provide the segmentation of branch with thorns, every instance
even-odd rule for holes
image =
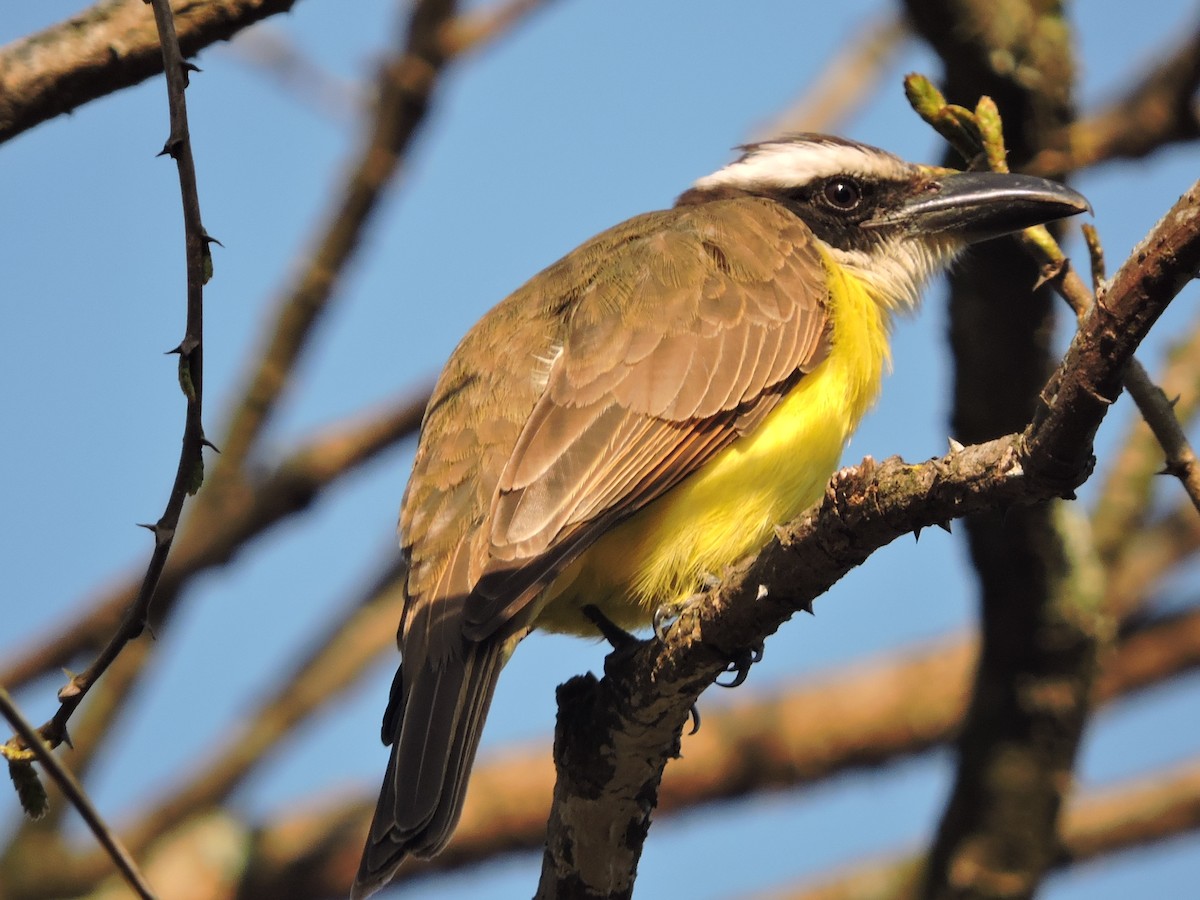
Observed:
[[[927,77],[914,73],[905,78],[905,89],[913,109],[957,150],[973,169],[985,168],[998,172],[1009,172],[999,110],[990,97],[981,97],[974,111],[948,102]],[[1200,512],[1200,464],[1172,408],[1174,404],[1152,380],[1143,365],[1134,357],[1129,360],[1123,378],[1124,385],[1164,451],[1166,463],[1162,473],[1177,477],[1196,509]],[[1047,228],[1041,225],[1024,230],[1018,239],[1042,269],[1042,283],[1050,284],[1071,307],[1080,323],[1098,301],[1103,305],[1107,288],[1103,252],[1096,229],[1089,225],[1084,225],[1084,234],[1090,256],[1093,288],[1089,290]]]

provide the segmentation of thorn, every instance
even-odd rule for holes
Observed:
[[[67,728],[65,722],[60,728],[60,734],[62,743],[66,745],[69,749],[74,750],[75,748],[73,741]]]
[[[150,531],[154,534],[156,548],[171,541],[174,535],[174,529],[165,527],[158,524],[154,524],[136,523],[138,527],[146,529]]]
[[[1174,398],[1168,400],[1167,402],[1171,409],[1174,409],[1181,400],[1181,394],[1177,394]]]
[[[191,72],[202,73],[203,71],[200,67],[189,61],[183,59],[182,66],[185,72]]]
[[[937,526],[946,532],[952,534],[951,520],[947,519],[947,520],[936,522]]]
[[[693,724],[693,728],[688,732],[689,736],[694,735],[699,732],[701,720],[697,704],[693,703],[689,709],[689,717]]]
[[[205,231],[202,231],[201,238],[203,241],[209,244],[215,244],[223,248],[225,247],[222,242]]]
[[[206,437],[202,435],[201,438],[201,445],[210,449],[219,454],[221,452],[219,448],[214,444]]]
[[[913,533],[915,543],[919,543],[919,539],[924,526],[919,525],[914,528]]]
[[[61,701],[76,697],[80,694],[80,689],[75,679],[76,677],[74,673],[69,673],[69,679],[67,683],[57,693],[57,698]]]
[[[178,159],[178,155],[183,145],[182,139],[175,137],[169,137],[160,152],[155,156],[158,157],[168,155],[173,159]]]
[[[965,449],[964,445],[952,437],[947,437],[950,452],[954,453],[963,451]]]
[[[164,355],[175,355],[186,356],[191,354],[200,344],[199,340],[192,336],[188,336],[175,347],[165,352]]]
[[[808,599],[801,602],[798,608],[802,611],[807,613],[815,617],[815,613],[813,607],[813,599]]]
[[[768,596],[769,592],[766,586],[767,585],[759,584],[756,593],[756,600],[760,601],[764,599]]]

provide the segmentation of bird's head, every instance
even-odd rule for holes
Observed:
[[[678,204],[694,204],[740,196],[761,196],[779,202],[803,220],[837,263],[864,282],[879,302],[902,309],[915,307],[923,282],[949,265],[967,245],[1086,211],[1091,207],[1082,195],[1058,183],[1032,176],[989,172],[964,172],[910,163],[878,148],[826,135],[802,134],[745,146],[741,158],[699,181],[679,198]]]

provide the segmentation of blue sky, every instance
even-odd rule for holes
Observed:
[[[391,396],[434,373],[463,332],[491,304],[585,238],[636,213],[664,206],[804,91],[838,47],[886,5],[876,0],[819,4],[561,0],[511,38],[454,70],[405,170],[342,285],[342,294],[268,437],[264,463],[300,436]],[[167,134],[165,89],[155,80],[60,117],[0,147],[0,259],[5,291],[0,338],[0,408],[6,461],[0,472],[0,567],[5,573],[0,655],[64,621],[96,585],[144,563],[149,537],[132,524],[157,518],[174,472],[183,408],[167,349],[179,342],[183,320],[182,239],[175,167],[155,156]],[[117,815],[169,786],[325,624],[390,541],[411,454],[407,444],[356,475],[302,522],[289,522],[253,544],[232,567],[199,578],[116,740],[105,751],[92,791],[102,808]],[[188,100],[205,225],[222,241],[206,296],[208,430],[215,433],[269,308],[326,207],[358,133],[296,101],[221,46],[203,52]],[[641,867],[639,896],[730,897],[920,840],[936,819],[951,770],[948,754],[935,755],[806,790],[752,798],[654,824]],[[817,618],[794,621],[772,638],[744,692],[784,683],[797,674],[971,626],[975,599],[961,539],[934,531],[885,549],[817,604]],[[376,734],[393,667],[388,659],[235,799],[251,815],[266,815],[308,795],[377,783],[386,757]],[[922,316],[897,328],[893,377],[845,456],[925,458],[945,451],[948,392],[941,285],[932,287]],[[1103,714],[1089,733],[1079,772],[1085,787],[1132,776],[1200,753],[1195,703],[1200,678],[1194,677]],[[1075,4],[1085,109],[1194,25],[1195,5],[1184,0],[1159,0],[1153,17],[1115,0]],[[1149,162],[1105,165],[1075,182],[1092,201],[1110,261],[1118,261],[1197,175],[1195,146],[1163,152]],[[551,734],[554,684],[602,664],[602,647],[562,637],[527,640],[501,680],[484,747]],[[326,68],[349,80],[367,78],[394,31],[394,3],[374,0],[348,4],[304,0],[270,23]],[[1055,899],[1171,895],[1200,876],[1200,839],[1190,837],[1149,853],[1090,866],[1053,881],[1045,896]],[[916,160],[935,161],[942,148],[904,102],[899,78],[908,70],[938,73],[935,58],[911,42],[891,69],[880,93],[838,130]],[[531,856],[409,889],[408,897],[513,897],[532,892],[539,860]],[[85,4],[10,4],[0,22],[0,44],[63,17]],[[1195,286],[1182,295],[1146,346],[1145,360],[1194,321]],[[55,682],[45,682],[19,698],[37,722],[51,714]],[[1129,418],[1124,400],[1099,435],[1101,466]],[[708,693],[700,709],[738,698]],[[8,818],[16,803],[0,794],[0,816]]]

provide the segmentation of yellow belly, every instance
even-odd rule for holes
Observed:
[[[578,612],[583,605],[594,604],[613,622],[630,629],[647,625],[656,607],[680,603],[696,591],[707,575],[719,576],[726,567],[767,544],[775,528],[818,500],[853,430],[878,394],[887,355],[887,315],[855,278],[831,273],[831,350],[826,360],[804,377],[755,430],[724,450],[677,487],[602,537],[558,577],[547,593],[536,626],[547,630],[593,633],[595,629]]]

